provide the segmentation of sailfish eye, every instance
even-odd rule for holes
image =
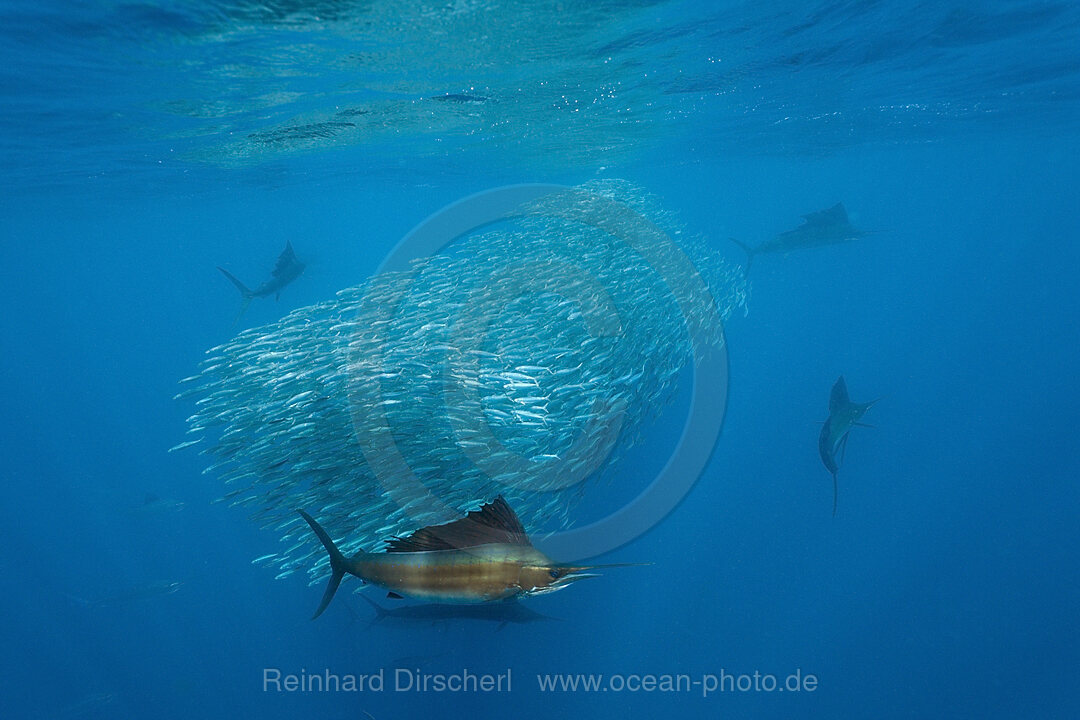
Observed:
[[[549,571],[549,574],[552,579],[558,579],[560,576],[560,571],[557,569],[553,569]]]

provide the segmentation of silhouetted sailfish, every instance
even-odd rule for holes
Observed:
[[[312,618],[317,618],[328,606],[344,576],[349,573],[364,581],[387,589],[389,598],[411,597],[438,603],[482,603],[555,592],[578,580],[597,576],[587,570],[628,565],[571,566],[555,563],[532,545],[519,519],[501,495],[491,502],[457,520],[420,529],[409,536],[390,539],[386,553],[359,552],[351,558],[346,558],[318,522],[302,510],[298,511],[309,524],[329,554],[331,576],[320,605]]]
[[[849,433],[852,427],[859,426],[871,427],[859,422],[868,409],[875,404],[877,400],[866,403],[852,403],[849,398],[844,377],[840,376],[831,390],[829,406],[829,416],[823,424],[819,439],[819,453],[826,468],[832,475],[834,488],[833,516],[835,516],[837,507],[838,483],[837,476],[839,465],[842,461]],[[839,463],[836,457],[839,451]]]
[[[242,305],[236,319],[238,321],[254,298],[274,295],[277,300],[282,290],[303,273],[305,266],[296,256],[291,245],[291,241],[287,241],[286,247],[279,256],[270,278],[253,290],[248,288],[236,277],[220,266],[218,268],[237,288],[240,292],[242,297]]]
[[[381,606],[368,597],[363,596],[363,600],[376,612],[372,622],[392,621],[402,625],[410,625],[418,622],[471,621],[483,621],[496,623],[499,631],[508,624],[524,624],[543,621],[553,621],[558,619],[541,614],[521,603],[514,600],[480,604],[435,604],[431,603],[388,608]]]
[[[803,215],[803,223],[796,228],[783,232],[755,247],[751,247],[733,238],[728,238],[743,249],[747,255],[747,272],[756,255],[764,253],[787,253],[798,250],[836,244],[864,237],[867,233],[857,229],[850,223],[846,210],[841,202],[827,209]]]

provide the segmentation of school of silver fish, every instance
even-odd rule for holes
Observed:
[[[279,569],[279,578],[305,569],[314,583],[328,574],[325,552],[295,510],[302,507],[320,520],[347,555],[454,517],[504,493],[530,532],[554,531],[574,524],[574,506],[587,486],[604,477],[616,482],[615,463],[673,396],[695,346],[720,347],[723,328],[715,321],[746,305],[745,275],[698,238],[691,238],[655,200],[628,182],[607,180],[585,183],[568,201],[581,207],[542,207],[460,241],[443,253],[414,262],[408,271],[382,273],[328,301],[295,310],[273,324],[247,330],[209,352],[178,398],[194,399],[196,410],[188,420],[189,439],[173,449],[205,444],[206,473],[216,473],[227,485],[224,501],[249,508],[256,523],[280,535],[281,549],[254,562]],[[612,202],[633,210],[593,224],[582,219]],[[686,276],[687,257],[695,273]]]

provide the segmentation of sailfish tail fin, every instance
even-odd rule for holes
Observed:
[[[298,510],[299,514],[305,519],[327,551],[329,556],[331,571],[331,576],[321,602],[312,619],[316,619],[322,614],[333,598],[344,576],[348,571],[348,562],[330,537],[318,522],[303,510]]]
[[[250,300],[250,298],[254,297],[254,293],[248,288],[237,278],[222,267],[218,266],[219,271],[235,285],[243,297]]]
[[[834,497],[833,510],[832,514],[835,518],[837,509],[838,485],[837,473],[833,472]]]
[[[238,324],[240,320],[248,308],[252,300],[255,296],[252,290],[246,287],[240,280],[223,268],[218,266],[219,271],[235,285],[241,294],[242,298],[242,302],[241,307],[234,321],[234,326]]]
[[[237,326],[251,303],[253,296],[245,296],[242,301],[241,306],[234,320],[233,325],[234,329]]]
[[[753,261],[755,254],[756,254],[755,249],[740,241],[732,237],[728,237],[729,240],[737,245],[743,250],[747,257],[746,270],[748,272]]]
[[[747,257],[747,259],[745,271],[748,273],[756,253],[755,249],[732,237],[727,238],[737,245],[743,250]]]
[[[361,597],[367,604],[371,606],[376,615],[369,621],[369,625],[373,624],[384,619],[388,616],[388,611],[365,595],[361,592]]]

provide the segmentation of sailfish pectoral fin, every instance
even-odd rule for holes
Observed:
[[[845,433],[842,438],[840,442],[840,462],[843,463],[846,450],[846,446],[849,435],[848,433]]]

